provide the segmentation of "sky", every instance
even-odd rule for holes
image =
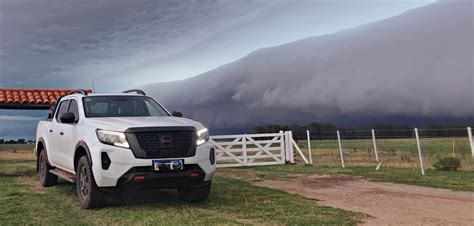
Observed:
[[[92,79],[98,92],[118,91],[137,87],[151,83],[179,80],[194,76],[240,59],[255,50],[270,47],[313,36],[324,35],[397,15],[411,9],[432,3],[432,0],[291,0],[278,0],[274,1],[254,0],[177,1],[115,0],[79,1],[45,0],[32,1],[22,0],[0,0],[0,87],[45,88],[92,88]],[[44,115],[44,111],[22,111],[0,110],[0,137],[17,137],[24,133],[11,131],[13,127],[32,134],[34,130],[33,122]]]
[[[256,125],[289,123],[304,124],[315,121],[344,126],[365,125],[378,123],[417,126],[429,123],[454,124],[465,127],[474,122],[474,38],[473,1],[441,1],[411,10],[397,16],[323,36],[311,37],[282,45],[258,50],[235,62],[186,80],[167,83],[157,83],[145,86],[146,92],[173,110],[182,110],[184,114],[213,128],[251,128]]]
[[[2,87],[46,87],[75,88],[90,87],[93,79],[97,91],[115,91],[155,82],[177,80],[197,75],[238,59],[257,49],[278,45],[308,37],[326,34],[396,15],[404,11],[432,2],[427,0],[313,0],[282,0],[272,1],[256,0],[234,1],[230,0],[208,1],[148,1],[142,0],[132,1],[124,0],[110,1],[106,0],[94,1],[46,1],[0,0],[0,83]]]

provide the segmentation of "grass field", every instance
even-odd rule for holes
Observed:
[[[304,165],[300,163],[293,165],[281,165],[260,167],[242,168],[229,168],[221,169],[221,173],[225,175],[232,175],[238,178],[249,178],[249,180],[260,180],[264,179],[273,180],[289,180],[303,178],[311,174],[344,175],[348,175],[369,178],[378,181],[424,186],[438,188],[445,188],[460,191],[474,191],[474,180],[473,173],[464,171],[451,172],[432,170],[427,170],[425,176],[421,175],[418,169],[413,169],[405,168],[401,169],[391,168],[384,168],[378,171],[371,167],[350,167],[344,168],[325,166],[318,166]]]
[[[468,138],[422,138],[420,141],[424,157],[425,168],[431,168],[435,162],[442,158],[453,156],[462,160],[460,170],[467,171],[474,171],[474,160],[472,157]],[[397,168],[419,168],[419,160],[417,147],[415,139],[377,139],[377,147],[379,151],[379,159],[384,161],[383,166]],[[359,140],[343,140],[342,144],[344,152],[344,159],[347,166],[373,166],[377,165],[375,158],[373,143],[371,139],[361,139]],[[338,143],[337,140],[320,140],[311,142],[314,164],[320,166],[341,166]],[[308,154],[307,145],[307,141],[301,139],[297,144]]]
[[[208,201],[200,204],[190,204],[179,201],[174,191],[153,191],[113,195],[109,196],[109,207],[97,210],[83,210],[79,208],[74,184],[64,183],[51,188],[41,188],[36,177],[34,156],[32,154],[33,145],[0,145],[0,221],[0,225],[16,223],[21,224],[173,224],[187,225],[206,224],[295,224],[299,225],[316,224],[357,224],[365,215],[319,205],[315,201],[276,190],[254,186],[248,182],[266,179],[287,180],[302,178],[312,174],[347,175],[369,178],[374,180],[464,191],[474,191],[474,178],[469,170],[472,163],[470,154],[461,155],[467,143],[461,139],[455,141],[459,147],[455,153],[463,159],[463,171],[446,172],[428,169],[426,176],[422,176],[417,165],[416,145],[413,140],[383,140],[378,143],[381,153],[381,157],[385,162],[380,171],[376,171],[371,140],[350,140],[344,141],[345,156],[347,168],[340,168],[338,147],[336,141],[312,141],[314,166],[300,164],[271,166],[260,167],[219,169],[213,184],[212,192]],[[427,162],[452,154],[452,140],[437,139],[423,145],[431,154],[426,157]],[[306,142],[300,140],[299,146],[306,149]]]
[[[22,151],[29,150],[33,150],[34,148],[34,144],[0,144],[0,151],[9,151],[9,152],[13,151],[13,152],[18,150]]]
[[[230,178],[223,175],[218,175],[213,182],[212,192],[208,201],[200,204],[190,204],[179,201],[174,191],[153,191],[109,196],[109,207],[96,210],[84,210],[80,208],[75,192],[75,185],[64,182],[57,186],[49,188],[44,188],[40,186],[36,177],[34,157],[30,150],[24,151],[17,149],[14,153],[3,148],[0,157],[0,225],[21,224],[139,224],[177,225],[228,224],[286,224],[290,225],[329,224],[343,224],[352,225],[357,223],[365,215],[319,205],[315,201],[276,190],[255,186],[243,181]]]

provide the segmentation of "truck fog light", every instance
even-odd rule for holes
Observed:
[[[209,159],[212,166],[213,165],[215,164],[215,152],[214,148],[211,148],[210,151]]]
[[[108,170],[111,164],[111,161],[107,153],[106,152],[102,152],[101,155],[101,157],[102,169],[107,170]]]

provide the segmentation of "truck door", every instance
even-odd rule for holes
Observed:
[[[77,143],[77,138],[76,131],[78,128],[77,124],[79,121],[78,103],[75,99],[71,99],[70,102],[69,107],[67,112],[73,113],[75,117],[74,123],[63,123],[61,128],[60,133],[63,133],[62,137],[63,137],[61,144],[62,145],[61,150],[61,161],[65,164],[64,169],[71,172],[74,172],[74,158],[75,146]]]
[[[52,119],[50,129],[49,127],[48,151],[48,155],[49,159],[54,166],[64,167],[64,164],[61,164],[61,154],[61,150],[62,135],[60,135],[60,132],[62,125],[60,121],[60,115],[68,111],[70,100],[64,100],[59,103],[56,113]]]

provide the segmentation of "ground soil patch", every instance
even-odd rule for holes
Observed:
[[[279,189],[293,194],[297,194],[307,198],[316,200],[325,205],[348,210],[365,213],[371,216],[365,220],[365,224],[372,225],[389,224],[393,225],[402,224],[443,224],[470,225],[474,220],[474,192],[463,192],[409,185],[380,182],[371,181],[371,180],[348,176],[313,175],[307,178],[289,181],[269,180],[254,183],[255,185]]]

